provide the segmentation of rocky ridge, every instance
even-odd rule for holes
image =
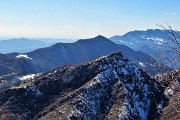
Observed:
[[[5,119],[22,119],[26,120],[31,119],[44,119],[42,120],[51,119],[72,119],[70,120],[79,119],[133,119],[135,118],[144,120],[147,119],[154,118],[156,113],[158,109],[156,105],[160,102],[163,96],[163,89],[156,80],[150,78],[144,71],[140,69],[133,63],[123,58],[121,52],[116,52],[108,56],[102,57],[93,61],[79,65],[73,66],[65,66],[40,75],[30,82],[21,84],[20,86],[13,87],[10,89],[0,91],[0,119],[4,120]]]

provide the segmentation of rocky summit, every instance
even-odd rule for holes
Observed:
[[[159,111],[158,105],[164,97],[163,91],[164,91],[159,82],[154,79],[150,78],[148,74],[142,70],[137,67],[134,63],[128,60],[123,58],[121,52],[115,52],[107,56],[102,57],[92,61],[78,65],[72,65],[61,67],[51,71],[42,74],[31,81],[23,83],[19,85],[0,91],[0,119],[3,120],[38,120],[36,119],[45,120],[69,120],[96,120],[100,119],[104,120],[108,119],[110,120],[114,120],[118,119],[123,120],[137,119],[142,120],[154,119],[158,119]]]

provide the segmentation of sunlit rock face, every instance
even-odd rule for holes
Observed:
[[[40,119],[44,120],[53,119],[68,119],[72,120],[77,119],[119,119],[123,120],[128,119],[143,119],[141,120],[151,119],[156,114],[157,108],[156,104],[160,102],[163,95],[163,89],[156,80],[152,79],[142,70],[138,68],[135,64],[128,60],[123,58],[121,52],[116,52],[106,56],[102,57],[93,61],[78,65],[73,65],[61,67],[57,69],[47,72],[36,77],[32,81],[1,91],[0,94],[0,119],[4,120],[11,119]]]

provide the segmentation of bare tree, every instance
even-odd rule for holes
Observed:
[[[163,56],[162,52],[158,52],[160,53],[157,52],[157,57],[158,55],[157,60],[157,61],[164,64],[168,62],[169,63],[172,65],[173,68],[175,66],[173,65],[180,64],[180,33],[179,35],[180,31],[179,33],[176,29],[174,31],[172,28],[167,22],[166,25],[167,23],[167,27],[164,26],[160,24],[158,24],[158,26],[165,30],[167,32],[168,36],[167,41],[168,39],[167,44],[166,42],[168,48],[167,49],[169,48],[169,52],[170,50],[169,54],[174,54],[178,57],[177,58],[172,60],[173,59],[166,58],[168,57]],[[169,74],[172,73],[172,75],[167,75],[172,77],[171,80],[173,81],[180,82],[176,80],[178,79],[175,79],[174,72],[170,72]],[[168,80],[170,80],[169,78]]]
[[[168,105],[175,113],[179,114],[180,112],[177,106],[180,101],[180,95],[179,97],[180,92],[174,92],[180,90],[180,70],[175,70],[164,73],[164,65],[169,64],[174,68],[177,65],[175,64],[180,64],[180,32],[176,31],[178,30],[173,30],[171,26],[167,24],[167,26],[166,27],[160,24],[158,24],[159,27],[166,31],[168,36],[166,41],[167,49],[169,52],[169,54],[173,54],[177,56],[177,59],[171,59],[165,56],[162,50],[160,48],[159,50],[155,49],[154,50],[156,58],[157,58],[155,62],[153,63],[151,63],[160,69],[160,73],[155,77],[164,84],[165,83],[166,85],[164,86],[165,90],[164,93],[167,98],[171,97],[173,98],[167,101],[166,102],[166,98],[162,100],[163,107]],[[158,110],[161,115],[162,113],[163,108]],[[158,106],[160,104],[157,104],[157,108]],[[172,94],[173,96],[173,97],[171,96]],[[172,114],[170,113],[169,113],[170,115]],[[178,99],[173,99],[176,98]]]
[[[166,25],[167,23],[167,27],[162,26],[164,25],[159,24],[157,25],[167,31],[169,38],[170,41],[174,43],[175,46],[171,46],[171,45],[167,43],[169,46],[175,53],[176,54],[180,56],[180,35],[179,34],[175,34],[177,33],[179,32],[175,29],[174,31],[172,28],[167,22]],[[175,30],[176,32],[176,33],[174,32]]]

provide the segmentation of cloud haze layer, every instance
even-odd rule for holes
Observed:
[[[104,35],[108,37],[117,34],[121,34],[125,33],[130,30],[152,28],[157,28],[156,24],[159,23],[163,24],[167,22],[175,28],[180,29],[179,21],[180,17],[179,13],[180,9],[179,5],[180,1],[178,0],[150,0],[112,0],[114,1],[106,0],[32,0],[28,1],[20,0],[5,0],[0,2],[0,37],[39,37],[62,38],[83,38],[92,37],[100,34]]]

